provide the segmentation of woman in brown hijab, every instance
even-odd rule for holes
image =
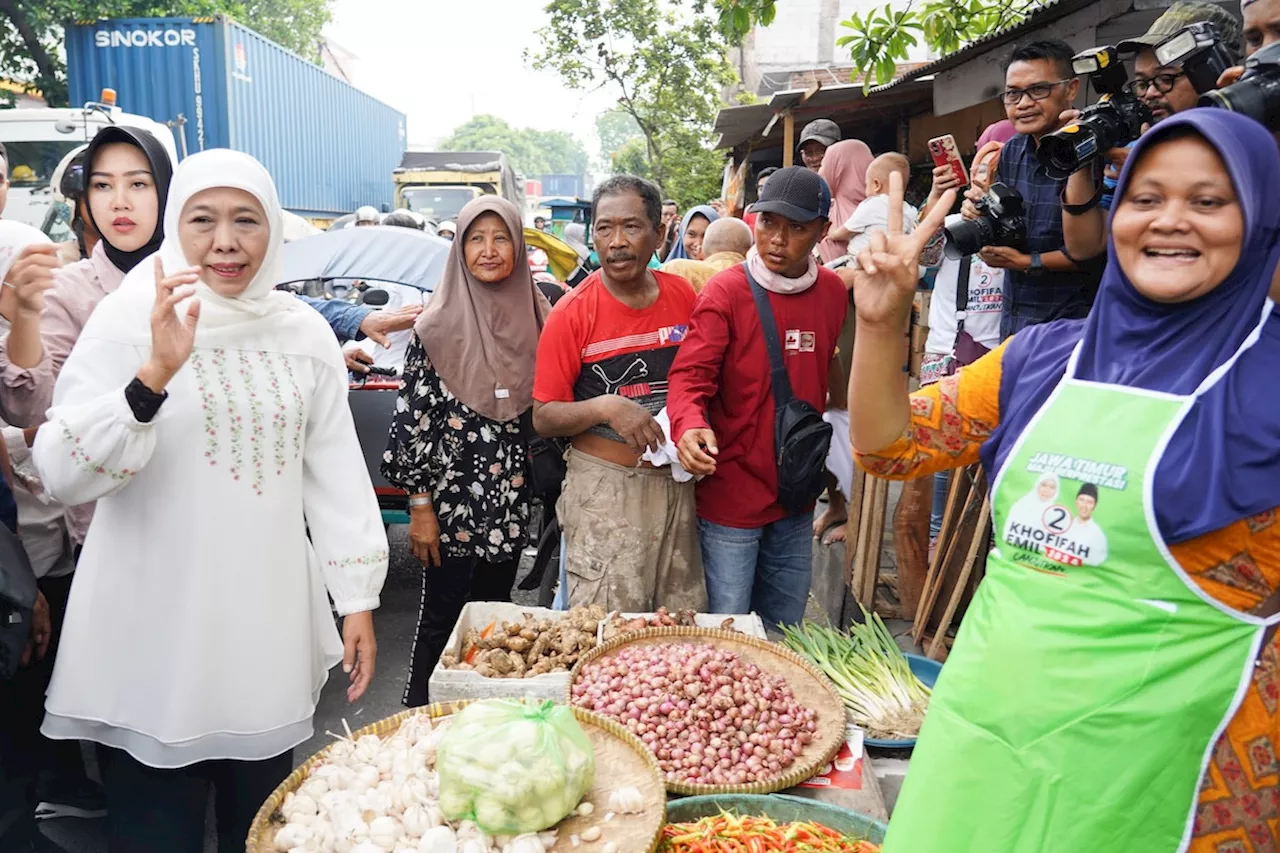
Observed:
[[[442,280],[416,324],[406,359],[400,394],[381,470],[388,480],[410,494],[410,545],[424,567],[421,610],[404,703],[411,707],[427,704],[427,683],[465,602],[477,600],[509,600],[530,518],[531,491],[526,470],[527,447],[521,416],[530,409],[537,341],[551,306],[535,286],[528,264],[519,211],[510,201],[487,195],[466,205],[457,217],[457,233]]]

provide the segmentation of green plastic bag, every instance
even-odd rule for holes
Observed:
[[[487,833],[507,835],[540,831],[555,825],[573,811],[593,784],[595,767],[594,752],[589,739],[569,708],[547,701],[538,706],[506,698],[473,703],[457,714],[442,739],[437,755],[441,809],[448,821],[471,820]]]

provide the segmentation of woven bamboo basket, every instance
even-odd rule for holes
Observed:
[[[617,842],[621,853],[654,853],[660,841],[662,828],[666,825],[666,794],[662,773],[654,756],[636,736],[614,721],[581,708],[573,708],[573,713],[591,739],[597,759],[594,783],[584,798],[595,805],[595,812],[588,818],[572,814],[555,826],[567,850],[567,839],[593,825],[602,827],[604,839]],[[276,853],[273,842],[276,833],[284,824],[279,812],[286,796],[300,787],[314,769],[326,760],[331,747],[326,747],[298,767],[272,793],[257,812],[246,840],[246,853]],[[372,734],[384,737],[394,734],[410,715],[425,714],[435,720],[450,716],[470,704],[469,700],[449,703],[439,703],[402,712],[355,731],[354,738]],[[609,823],[602,823],[610,795],[615,789],[628,785],[637,787],[641,792],[646,809],[640,814],[617,814]]]
[[[793,787],[811,777],[824,765],[834,758],[846,736],[845,708],[833,684],[818,668],[789,650],[773,643],[730,631],[687,627],[647,628],[626,634],[597,647],[581,657],[571,672],[567,701],[572,705],[572,690],[587,665],[627,645],[645,645],[692,641],[702,641],[733,652],[743,659],[770,673],[783,676],[799,702],[817,711],[817,727],[814,737],[784,774],[768,780],[736,785],[716,785],[696,784],[666,779],[666,786],[669,793],[686,795],[727,794],[767,794]]]

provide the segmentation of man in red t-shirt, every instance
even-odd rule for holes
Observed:
[[[633,176],[617,176],[601,184],[594,192],[592,214],[594,243],[603,265],[556,305],[541,334],[535,372],[533,417],[535,429],[545,437],[573,437],[557,514],[565,539],[565,591],[569,606],[599,604],[610,610],[650,612],[659,607],[705,609],[706,595],[696,528],[693,482],[676,483],[669,467],[658,468],[640,459],[647,450],[658,450],[667,439],[655,418],[667,405],[667,373],[687,332],[695,295],[689,283],[680,277],[646,268],[661,237],[661,198],[655,185]]]
[[[678,445],[680,464],[692,473],[704,476],[697,489],[698,524],[711,613],[741,613],[754,610],[771,623],[792,624],[802,620],[810,584],[812,507],[790,515],[779,503],[770,361],[746,269],[738,265],[714,276],[701,291],[686,339],[669,374],[671,435]],[[811,253],[829,229],[830,191],[822,177],[802,167],[788,167],[773,174],[752,211],[757,214],[754,245],[744,266],[767,293],[793,394],[822,412],[825,408],[830,368],[848,305],[847,292],[837,273],[816,264]]]

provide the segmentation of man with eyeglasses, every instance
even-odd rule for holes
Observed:
[[[1237,57],[1241,38],[1241,25],[1233,15],[1216,4],[1191,0],[1179,0],[1157,19],[1146,34],[1116,45],[1121,54],[1135,53],[1134,76],[1128,86],[1130,92],[1145,102],[1150,109],[1155,122],[1197,106],[1199,96],[1180,66],[1161,66],[1155,56],[1154,47],[1189,24],[1202,21],[1214,23],[1223,42]],[[1107,164],[1100,196],[1096,198],[1097,180],[1094,170],[1086,168],[1074,173],[1068,180],[1063,197],[1063,222],[1065,242],[1069,254],[1076,258],[1099,258],[1106,252],[1108,235],[1106,216],[1112,204],[1119,171],[1127,157],[1128,147],[1107,151]],[[1074,119],[1077,114],[1071,111],[1063,118]]]
[[[1008,141],[1001,151],[996,180],[1017,191],[1024,199],[1028,251],[1005,247],[986,247],[979,255],[986,264],[1006,270],[1001,321],[1001,338],[1006,338],[1025,327],[1064,318],[1086,317],[1097,290],[1097,271],[1083,271],[1064,250],[1060,197],[1065,181],[1051,178],[1035,154],[1041,138],[1063,126],[1062,114],[1071,107],[1080,87],[1072,69],[1073,48],[1059,40],[1030,42],[1014,50],[1006,67],[1006,89],[1001,94],[1007,117],[1019,134]],[[983,189],[971,186],[962,212],[969,219],[979,215],[973,203],[982,197]]]
[[[1122,54],[1135,53],[1134,76],[1128,89],[1150,107],[1155,122],[1197,106],[1199,96],[1180,66],[1160,66],[1153,49],[1161,42],[1193,22],[1208,22],[1215,25],[1223,42],[1237,57],[1241,38],[1241,25],[1237,18],[1220,5],[1194,0],[1178,0],[1159,18],[1144,35],[1120,43],[1117,47]]]

